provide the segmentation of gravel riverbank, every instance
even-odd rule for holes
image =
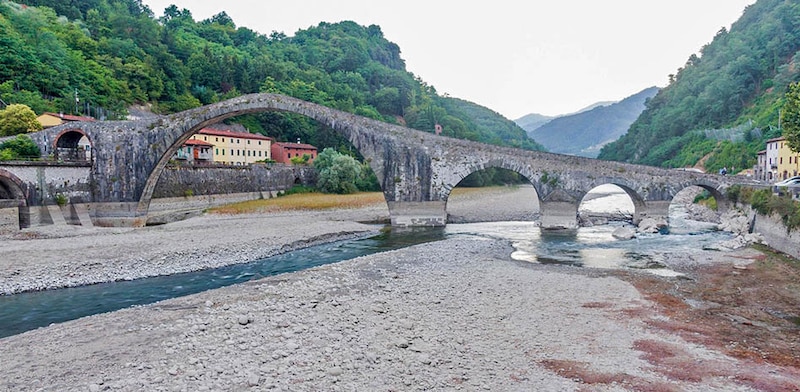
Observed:
[[[508,242],[471,237],[453,237],[442,241],[409,247],[119,311],[87,317],[0,339],[0,390],[27,391],[199,391],[242,390],[329,391],[482,390],[513,391],[733,391],[788,390],[800,383],[800,374],[794,369],[781,368],[728,356],[653,325],[670,318],[632,286],[612,272],[512,261]],[[263,253],[278,252],[284,247],[342,235],[364,235],[377,227],[356,222],[384,214],[385,206],[367,209],[240,216],[204,216],[153,228],[135,229],[91,229],[99,232],[65,234],[31,231],[32,240],[0,238],[0,280],[5,290],[23,285],[47,287],[70,279],[76,283],[116,272],[120,277],[168,268],[195,268],[197,263],[214,264],[226,257],[245,262],[257,248]],[[484,213],[494,204],[507,206],[503,195],[492,203],[484,203]],[[507,197],[519,195],[513,188]]]

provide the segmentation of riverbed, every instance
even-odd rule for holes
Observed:
[[[733,375],[756,371],[764,375],[763,382],[779,385],[800,381],[800,376],[784,369],[738,360],[651,325],[666,316],[629,284],[607,270],[513,260],[514,246],[507,240],[465,235],[297,272],[284,274],[152,304],[91,316],[0,339],[0,390],[313,390],[720,390],[745,391],[758,390]],[[2,240],[3,281],[88,281],[104,276],[133,276],[169,265],[172,257],[179,269],[212,264],[217,256],[245,262],[258,247],[267,253],[342,236],[367,236],[377,228],[367,223],[386,210],[378,206],[361,211],[301,212],[259,216],[205,216],[163,226],[132,230],[113,229],[68,233],[29,231]],[[701,252],[690,255],[694,262],[746,267],[747,260],[734,253]],[[521,195],[514,188],[483,206],[484,215],[496,204],[506,206]],[[716,371],[689,377],[676,376],[700,363]],[[668,363],[656,361],[655,356],[666,351],[673,357]],[[29,259],[9,259],[7,255],[23,255]]]

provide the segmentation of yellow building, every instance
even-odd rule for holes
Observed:
[[[783,180],[793,176],[797,176],[800,171],[800,153],[792,151],[789,147],[788,143],[785,138],[777,138],[778,154],[777,161],[776,180]]]
[[[213,161],[217,163],[236,165],[245,165],[271,158],[271,148],[272,138],[258,134],[228,130],[223,130],[208,128],[204,128],[196,134],[192,136],[192,139],[203,141],[214,145],[213,156]]]

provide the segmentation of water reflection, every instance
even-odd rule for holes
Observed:
[[[611,234],[619,225],[607,225],[579,228],[575,230],[563,230],[555,231],[541,230],[534,222],[486,222],[482,223],[458,224],[448,225],[445,230],[448,235],[466,235],[508,240],[514,248],[511,257],[516,260],[545,264],[556,264],[605,269],[637,269],[664,276],[678,276],[678,273],[667,268],[665,264],[666,257],[671,253],[698,251],[712,244],[731,237],[729,234],[714,231],[694,232],[667,235],[657,234],[640,234],[637,238],[630,240],[617,240]]]

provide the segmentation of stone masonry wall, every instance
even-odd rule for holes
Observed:
[[[790,255],[796,258],[800,258],[800,231],[796,230],[792,232],[788,232],[786,227],[777,215],[765,216],[767,215],[757,214],[755,219],[754,232],[762,234],[770,247]]]
[[[239,166],[169,166],[162,172],[153,194],[153,198],[163,198],[242,193],[275,192],[288,189],[297,184],[310,185],[316,182],[316,173],[312,166],[274,165],[257,165]]]

